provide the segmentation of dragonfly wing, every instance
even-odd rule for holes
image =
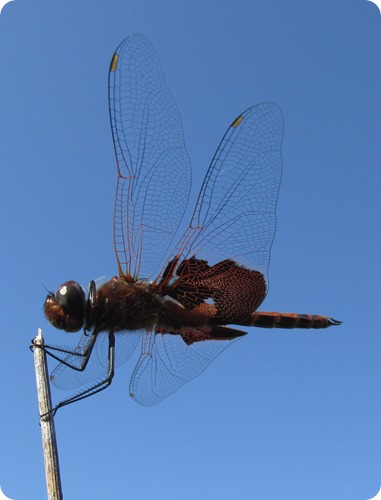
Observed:
[[[110,67],[109,78],[109,104],[111,125],[118,167],[118,179],[114,220],[114,242],[120,273],[135,279],[139,276],[148,279],[159,269],[184,213],[189,195],[191,180],[191,173],[189,157],[185,149],[182,126],[177,106],[167,87],[159,59],[151,45],[142,35],[135,34],[125,39],[116,50]]]
[[[167,282],[175,274],[175,266],[195,256],[200,260],[205,260],[211,265],[229,259],[251,269],[259,270],[266,279],[271,249],[276,227],[276,206],[282,171],[281,147],[283,135],[283,119],[280,109],[276,103],[266,102],[253,107],[241,114],[228,129],[222,140],[212,161],[201,189],[194,213],[188,228],[169,260],[169,264],[163,273]],[[172,264],[173,269],[169,273],[168,268]]]
[[[203,328],[197,329],[185,328],[176,332],[166,333],[151,332],[142,334],[142,352],[132,376],[130,384],[130,395],[137,402],[146,406],[154,405],[173,393],[186,383],[201,374],[213,360],[237,338],[246,334],[241,331],[223,327]]]
[[[106,376],[108,369],[108,350],[109,344],[107,332],[102,332],[97,335],[96,342],[87,365],[83,371],[79,371],[70,367],[71,366],[79,368],[84,358],[74,353],[82,353],[89,342],[89,336],[83,335],[72,354],[68,354],[64,360],[69,366],[61,363],[54,369],[50,378],[52,382],[57,388],[64,389],[73,389],[102,379]],[[140,331],[123,331],[115,334],[115,366],[119,366],[127,361],[134,351],[141,335]]]

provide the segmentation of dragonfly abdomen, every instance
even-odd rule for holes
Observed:
[[[266,328],[283,328],[287,329],[296,328],[302,328],[307,329],[311,328],[316,329],[327,328],[327,327],[341,324],[341,322],[327,316],[303,314],[289,313],[265,312],[254,312],[251,316],[251,321],[249,326],[252,326]]]

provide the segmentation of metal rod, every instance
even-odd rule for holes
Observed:
[[[42,348],[44,344],[41,329],[38,329],[38,335],[33,341],[34,347],[34,360],[36,377],[38,401],[44,460],[48,500],[62,500],[62,494],[58,456],[53,413],[51,412],[52,408],[51,397],[46,358],[46,354]]]

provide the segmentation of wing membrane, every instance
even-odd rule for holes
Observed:
[[[111,125],[118,167],[118,178],[114,222],[114,242],[120,272],[135,279],[139,276],[148,279],[157,271],[171,242],[180,222],[188,200],[191,180],[190,162],[185,148],[181,121],[176,104],[167,87],[159,60],[150,43],[142,35],[136,34],[125,39],[116,50],[110,67],[109,78],[109,101]]]
[[[204,259],[213,264],[228,258],[252,269],[260,270],[267,277],[271,247],[276,227],[276,206],[282,170],[281,146],[283,134],[283,121],[280,109],[275,103],[267,102],[250,108],[237,118],[228,129],[214,156],[201,189],[194,213],[189,226],[171,258],[176,263],[180,264],[183,260],[195,255],[198,259]]]
[[[219,354],[235,340],[208,340],[186,344],[180,333],[177,335],[151,332],[142,334],[142,352],[132,376],[130,384],[130,395],[137,402],[146,406],[155,405],[163,399],[176,391],[187,382],[200,375]],[[240,331],[240,335],[245,333]]]

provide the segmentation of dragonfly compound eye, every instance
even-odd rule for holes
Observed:
[[[58,288],[54,294],[49,294],[46,299],[44,307],[45,314],[50,323],[57,328],[62,329],[68,332],[74,332],[79,330],[82,328],[84,320],[85,294],[82,287],[76,281],[69,281],[64,283]]]

